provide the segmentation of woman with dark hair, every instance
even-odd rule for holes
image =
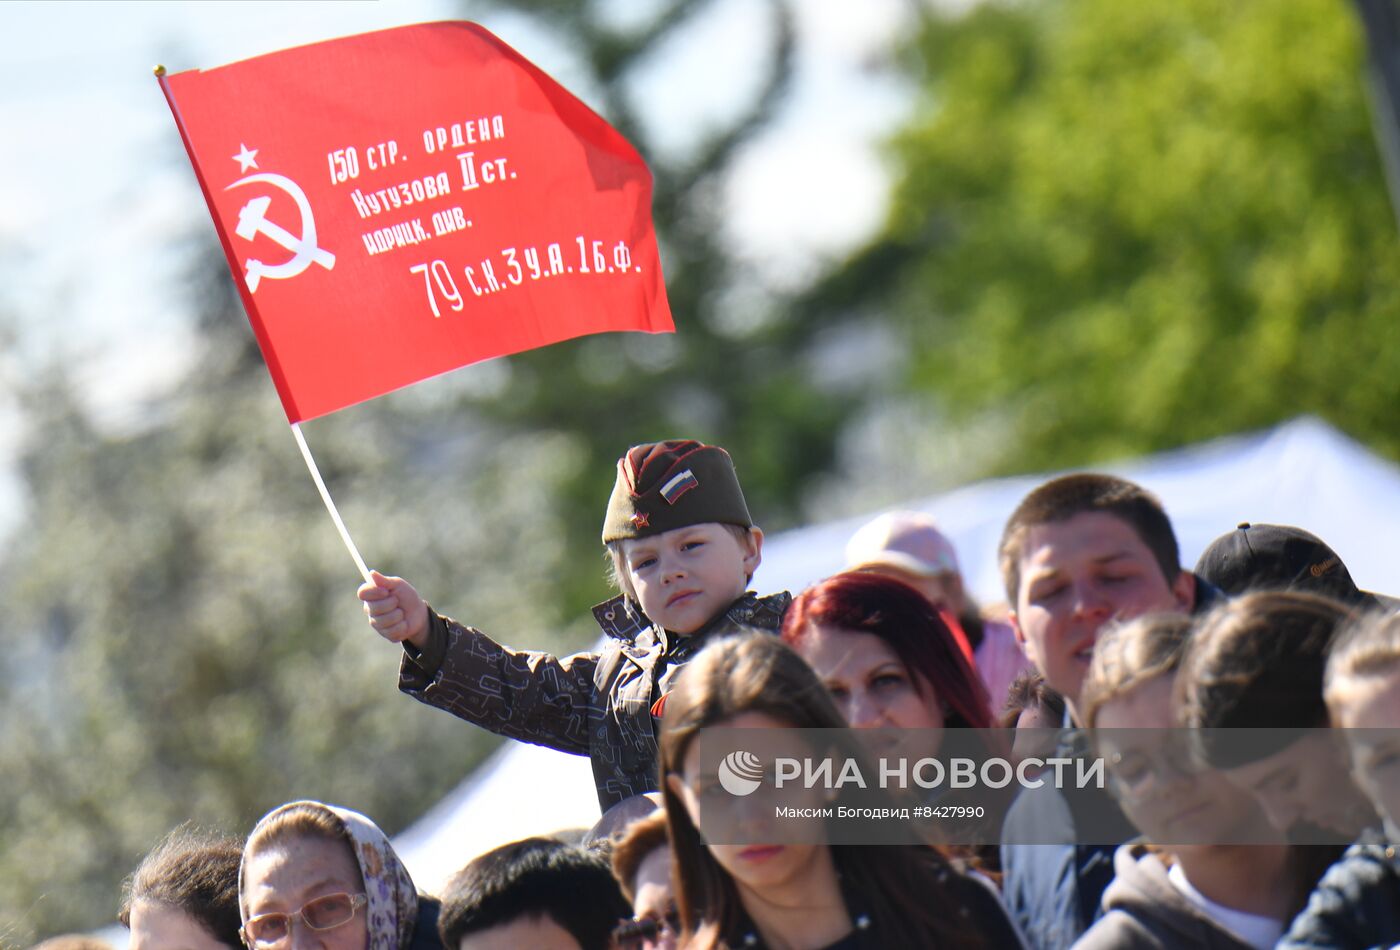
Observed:
[[[277,808],[259,820],[245,845],[238,887],[243,941],[252,950],[299,946],[314,939],[323,950],[428,950],[442,947],[437,937],[437,900],[419,895],[384,833],[366,817],[351,810],[314,801],[297,801]],[[292,931],[302,930],[300,942]]]
[[[810,668],[777,638],[758,634],[720,639],[689,662],[666,702],[659,740],[661,782],[673,855],[673,875],[687,947],[781,947],[802,950],[904,947],[1016,947],[1021,944],[991,888],[957,871],[941,852],[924,846],[834,846],[824,843],[826,824],[817,825],[816,843],[708,843],[700,828],[734,815],[738,800],[715,775],[713,763],[702,769],[698,733],[706,728],[821,729],[838,736],[845,734],[843,719]],[[846,756],[859,756],[860,743],[836,740]],[[846,793],[843,785],[826,801],[836,812]]]
[[[129,929],[131,950],[155,950],[176,945],[194,950],[220,950],[239,947],[238,874],[243,844],[239,839],[204,836],[183,825],[170,833],[146,856],[126,883],[124,898],[118,920]]]
[[[1314,594],[1293,591],[1253,592],[1222,604],[1203,617],[1183,659],[1176,687],[1185,725],[1193,730],[1197,756],[1258,798],[1274,826],[1300,840],[1324,834],[1334,843],[1349,843],[1377,819],[1371,805],[1349,777],[1345,750],[1330,731],[1323,687],[1328,654],[1337,630],[1354,615],[1342,604]],[[1243,728],[1260,730],[1244,743],[1235,731]]]

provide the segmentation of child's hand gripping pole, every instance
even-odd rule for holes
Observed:
[[[373,571],[370,579],[358,589],[357,595],[364,605],[364,610],[371,626],[384,638],[395,643],[407,641],[421,650],[426,646],[428,622],[426,604],[413,586],[402,578],[389,576]]]

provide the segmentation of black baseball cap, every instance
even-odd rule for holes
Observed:
[[[1195,568],[1195,573],[1231,596],[1250,590],[1298,590],[1320,594],[1361,609],[1393,608],[1395,601],[1359,589],[1336,552],[1315,535],[1296,527],[1242,522],[1232,531],[1219,537],[1206,548]]]

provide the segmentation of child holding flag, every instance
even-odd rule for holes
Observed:
[[[406,580],[377,573],[357,591],[373,629],[388,640],[404,644],[399,683],[402,692],[502,735],[591,758],[600,807],[604,810],[622,800],[657,788],[655,721],[678,669],[712,637],[745,629],[777,630],[791,598],[786,592],[761,598],[746,589],[761,559],[762,532],[751,520],[732,461],[725,450],[690,439],[635,445],[621,457],[602,532],[620,594],[592,610],[607,639],[601,653],[584,652],[560,659],[545,653],[509,650],[476,629],[435,613]]]

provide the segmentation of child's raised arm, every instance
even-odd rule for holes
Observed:
[[[412,585],[400,577],[386,576],[377,571],[371,571],[371,580],[358,587],[357,593],[372,628],[384,638],[395,643],[408,642],[421,651],[428,641],[428,612],[427,605]]]

